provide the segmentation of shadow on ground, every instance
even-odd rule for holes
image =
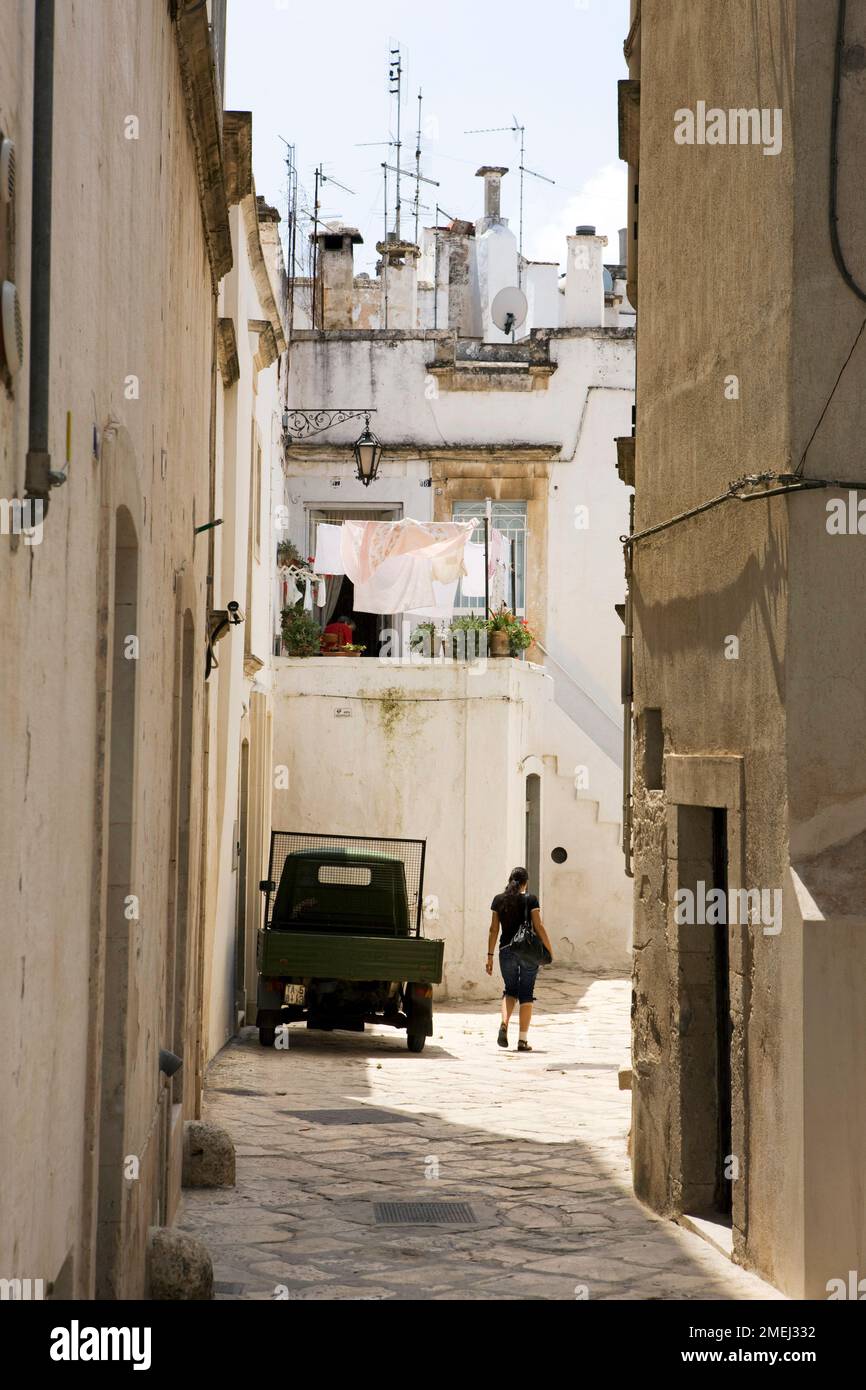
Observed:
[[[287,1050],[262,1049],[251,1029],[224,1048],[208,1070],[205,1118],[229,1129],[237,1149],[237,1186],[233,1190],[185,1192],[181,1225],[204,1240],[213,1254],[219,1298],[494,1300],[499,1299],[753,1299],[781,1297],[770,1286],[735,1266],[697,1237],[648,1213],[632,1195],[626,1145],[631,1097],[618,1089],[617,1067],[627,1060],[630,982],[559,969],[543,980],[529,1055],[496,1048],[497,1004],[440,1005],[424,1054],[409,1054],[402,1034],[387,1030],[323,1034],[292,1026]],[[392,1203],[433,1203],[424,1216],[462,1218],[442,1224],[382,1224]]]

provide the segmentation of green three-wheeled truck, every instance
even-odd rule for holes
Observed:
[[[273,1046],[278,1027],[304,1019],[309,1029],[362,1031],[367,1022],[406,1029],[409,1051],[421,1052],[432,1031],[432,987],[442,979],[444,942],[421,936],[425,841],[273,831],[271,841],[268,879],[260,884],[265,897],[264,923],[257,936],[258,989],[256,1021],[262,1046]]]

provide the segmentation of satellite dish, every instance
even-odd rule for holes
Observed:
[[[522,326],[526,319],[528,308],[526,296],[518,287],[508,287],[499,290],[492,301],[491,314],[494,324],[507,336]]]

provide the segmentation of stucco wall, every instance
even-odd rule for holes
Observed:
[[[219,665],[210,678],[209,805],[208,937],[205,966],[205,1042],[207,1058],[213,1057],[235,1032],[249,982],[238,965],[236,942],[247,906],[255,926],[270,792],[268,716],[270,709],[271,577],[276,545],[273,487],[281,446],[278,361],[258,371],[255,360],[261,340],[247,325],[267,316],[257,292],[249,252],[254,203],[252,195],[232,208],[230,217],[235,260],[221,287],[219,311],[235,324],[239,378],[220,392],[222,421],[221,450],[223,460],[218,513],[224,521],[215,534],[214,607],[223,609],[236,599],[245,618],[242,624],[231,628],[215,649]],[[261,455],[258,483],[255,475],[257,450]],[[260,708],[253,714],[254,696]]]
[[[551,719],[560,713],[552,701],[552,682],[539,667],[506,659],[488,660],[481,670],[465,663],[334,658],[276,659],[273,763],[288,770],[288,786],[273,792],[274,829],[396,836],[427,839],[426,893],[439,898],[439,921],[427,923],[426,932],[446,940],[444,995],[494,998],[502,987],[483,973],[490,900],[502,889],[513,866],[526,861],[526,776],[531,772],[541,776],[542,818],[540,848],[542,909],[558,955],[564,959],[618,966],[627,947],[624,932],[613,949],[609,923],[600,912],[598,858],[593,807],[578,808],[572,779],[560,776],[548,741]],[[566,846],[570,859],[561,867],[550,860],[551,849]],[[616,827],[606,826],[610,859],[618,858]]]
[[[675,1051],[684,977],[670,918],[677,860],[666,847],[665,794],[644,785],[644,708],[661,709],[666,754],[739,754],[743,760],[742,883],[786,892],[781,935],[749,929],[732,957],[734,1143],[742,1174],[734,1186],[735,1254],[794,1295],[825,1296],[826,1280],[862,1262],[866,1223],[860,1178],[865,1148],[857,1046],[844,1052],[854,1112],[815,1107],[822,1083],[813,1066],[817,1048],[833,1066],[823,1030],[833,1012],[840,1037],[863,1037],[860,1010],[831,989],[832,934],[803,925],[789,884],[789,854],[844,847],[863,826],[863,761],[850,755],[863,736],[862,614],[853,599],[865,579],[858,540],[826,536],[823,492],[718,507],[635,546],[635,902],[634,1168],[636,1191],[659,1210],[674,1210],[677,1152],[690,1118],[676,1111]],[[735,477],[796,466],[862,321],[862,309],[833,266],[826,224],[834,5],[831,1],[743,6],[676,6],[643,0],[641,32],[638,416],[635,527],[638,532],[718,495]],[[710,106],[782,109],[783,149],[770,157],[757,146],[678,145],[673,139],[674,113],[703,99]],[[864,411],[862,356],[851,364],[810,452],[806,473],[853,477]],[[845,241],[862,247],[863,215],[852,190],[862,186],[864,155],[852,132],[862,108],[862,76],[853,67],[845,83],[847,122],[842,144]],[[866,38],[866,7],[850,5],[850,43]],[[810,1212],[837,1232],[832,1252]],[[730,637],[740,642],[738,659],[725,659]],[[737,399],[725,387],[732,373],[739,379]]]
[[[54,1281],[65,1264],[63,1287],[83,1297],[93,1290],[101,1059],[119,1044],[102,1033],[107,813],[115,513],[127,507],[139,546],[132,892],[140,897],[140,917],[128,921],[128,1064],[123,1151],[140,1159],[140,1177],[125,1184],[120,1292],[135,1297],[143,1290],[145,1229],[163,1213],[159,1148],[168,1100],[157,1067],[157,1048],[171,1045],[172,801],[179,631],[185,611],[193,623],[196,655],[192,739],[200,747],[204,593],[207,551],[192,529],[207,518],[212,297],[195,168],[175,39],[165,4],[58,5],[56,9],[50,442],[55,467],[63,466],[67,411],[71,412],[71,458],[66,485],[54,491],[40,546],[1,540],[0,577],[6,610],[0,678],[5,731],[0,840],[3,921],[0,987],[7,1062],[0,1079],[3,1181],[0,1190],[0,1271]],[[0,6],[0,124],[17,142],[17,278],[24,309],[25,355],[29,350],[29,243],[33,6],[6,0]],[[0,494],[21,495],[27,439],[26,366],[11,398],[0,392]],[[193,919],[201,790],[194,775],[191,808]],[[175,1041],[194,1084],[194,1048],[190,1034]],[[139,120],[139,139],[125,139],[124,122],[131,113]],[[137,377],[137,400],[124,390]]]

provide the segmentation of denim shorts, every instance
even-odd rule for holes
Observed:
[[[529,967],[521,964],[508,946],[500,948],[499,963],[504,983],[503,997],[516,998],[521,1005],[534,1002],[534,986],[539,966]]]

